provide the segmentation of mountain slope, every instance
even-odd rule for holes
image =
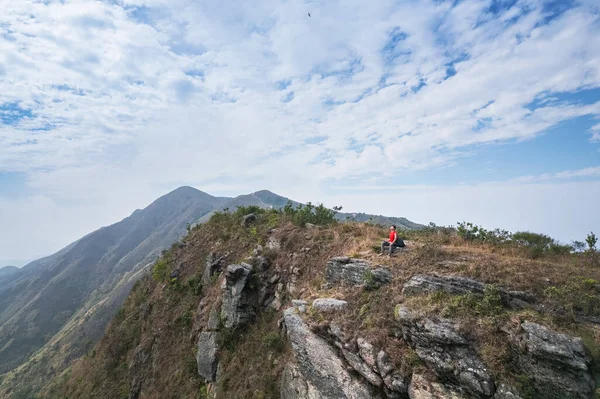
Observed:
[[[0,278],[2,278],[8,276],[13,275],[19,272],[20,269],[18,267],[12,266],[5,266],[1,268],[0,269]]]
[[[279,209],[284,207],[289,202],[295,207],[302,204],[279,195],[267,190],[262,190],[253,193],[236,197],[226,202],[219,208],[203,216],[197,223],[204,223],[208,221],[216,211],[225,209],[234,210],[239,207],[258,206],[268,209]],[[423,225],[409,221],[407,218],[400,217],[376,215],[361,213],[348,213],[340,212],[336,214],[336,219],[343,221],[370,222],[374,224],[391,225],[395,225],[400,229],[407,229],[405,230],[418,229],[424,227]]]
[[[137,210],[120,222],[89,234],[53,255],[30,263],[0,286],[0,373],[7,373],[0,381],[0,394],[12,391],[14,397],[31,398],[47,380],[60,373],[76,359],[88,351],[100,337],[110,319],[126,298],[135,282],[145,274],[148,268],[161,252],[181,237],[189,224],[206,222],[218,210],[234,210],[245,205],[279,209],[286,205],[290,200],[266,190],[231,198],[218,198],[189,187],[182,187],[156,200],[144,210]],[[341,220],[373,217],[364,214],[350,215],[340,214],[336,216]],[[291,201],[295,207],[299,202]]]
[[[0,287],[0,373],[5,373],[22,363],[36,351],[46,344],[33,363],[25,364],[11,377],[31,381],[29,377],[35,376],[40,364],[48,363],[53,366],[49,369],[60,371],[70,360],[83,354],[88,346],[99,338],[107,322],[125,298],[141,271],[185,232],[187,225],[220,205],[225,201],[189,187],[182,187],[160,198],[143,210],[136,210],[132,215],[113,225],[102,228],[86,236],[56,254],[28,264],[15,279]]]
[[[393,257],[380,257],[374,249],[388,230],[372,224],[349,222],[301,229],[284,213],[263,210],[249,227],[242,223],[244,212],[221,215],[191,230],[181,246],[175,246],[158,261],[153,272],[139,281],[95,348],[63,374],[44,387],[43,398],[183,398],[244,399],[267,398],[304,399],[309,397],[383,399],[404,398],[505,398],[592,399],[600,351],[596,326],[583,320],[600,316],[597,296],[600,270],[590,257],[547,250],[538,259],[531,259],[531,252],[519,242],[490,243],[461,238],[453,229],[427,229],[406,231],[407,248]],[[174,267],[182,272],[175,282],[167,277]]]

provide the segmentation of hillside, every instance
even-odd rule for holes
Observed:
[[[19,272],[20,269],[18,267],[12,266],[5,266],[1,268],[0,269],[0,279],[4,278],[5,277],[11,276]]]
[[[80,356],[101,336],[103,329],[127,296],[132,285],[143,273],[144,268],[155,260],[163,249],[167,248],[185,232],[187,225],[221,204],[222,200],[188,187],[182,187],[160,198],[143,210],[138,210],[122,221],[91,233],[52,256],[30,263],[13,279],[0,287],[0,373],[5,373],[24,363],[32,354],[39,350],[36,356],[18,368],[10,380],[24,386],[31,387],[53,375],[54,371],[62,371],[71,360]]]
[[[53,255],[30,263],[16,273],[0,279],[0,373],[6,373],[0,382],[0,392],[10,392],[20,397],[32,397],[45,382],[68,367],[73,360],[78,358],[94,346],[109,321],[128,295],[133,284],[144,275],[148,268],[162,252],[184,235],[189,225],[208,220],[215,211],[221,209],[236,209],[241,206],[258,206],[269,209],[280,209],[291,200],[265,190],[233,198],[218,198],[189,187],[182,187],[156,200],[144,210],[138,210],[122,221],[89,234]]]
[[[217,213],[208,223],[196,226],[179,246],[173,246],[153,267],[152,273],[140,279],[94,349],[60,376],[45,386],[43,398],[283,398],[287,399],[314,398],[592,398],[598,382],[600,300],[598,296],[600,273],[597,257],[590,254],[573,254],[554,246],[537,247],[533,240],[483,240],[451,229],[435,228],[401,232],[409,246],[390,258],[377,255],[378,244],[387,231],[372,224],[349,223],[303,228],[291,222],[298,216],[282,212],[253,210],[258,216],[256,220],[244,218],[245,209],[233,214]]]

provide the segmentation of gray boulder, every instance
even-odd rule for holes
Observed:
[[[339,357],[334,349],[324,340],[313,333],[296,312],[294,308],[289,308],[284,313],[284,322],[293,351],[295,360],[289,365],[282,379],[281,398],[289,398],[358,399],[381,398],[381,394],[376,392],[370,384],[363,380],[354,376],[348,371],[344,361]]]
[[[414,313],[404,306],[398,305],[395,312],[396,318],[401,326],[404,339],[409,342],[417,354],[439,377],[462,387],[471,394],[471,397],[489,397],[493,395],[495,390],[494,383],[484,364],[479,359],[473,349],[468,345],[468,341],[457,332],[457,328],[450,320],[444,319],[433,320]]]
[[[205,267],[203,275],[202,280],[203,285],[208,285],[212,283],[212,279],[214,275],[220,273],[222,269],[224,257],[218,257],[212,252],[206,259],[205,263]]]
[[[237,265],[229,265],[225,272],[225,279],[222,284],[223,296],[221,311],[221,318],[225,328],[236,328],[247,324],[255,320],[256,314],[256,308],[257,296],[256,292],[249,287],[249,283],[252,277],[252,266],[245,263]]]
[[[385,378],[386,377],[392,372],[394,368],[394,364],[391,361],[387,353],[382,350],[378,352],[376,361],[377,363],[377,367],[381,376]]]
[[[328,287],[339,286],[364,286],[371,289],[378,288],[383,285],[391,283],[393,276],[390,270],[386,268],[380,267],[373,269],[371,265],[368,261],[361,259],[357,259],[346,257],[334,257],[326,264],[325,276]]]
[[[273,251],[279,251],[281,248],[281,244],[280,240],[272,236],[267,240],[266,247],[269,249]]]
[[[368,342],[362,338],[357,338],[357,344],[359,351],[360,356],[367,365],[375,371],[379,371],[377,364],[376,365],[377,359],[377,353],[373,345]]]
[[[292,305],[301,313],[306,313],[307,309],[307,301],[303,300],[292,300]]]
[[[414,275],[404,286],[402,291],[403,295],[408,296],[427,294],[438,292],[444,292],[453,295],[459,295],[472,294],[483,297],[486,285],[481,282],[467,278],[455,276]],[[533,295],[524,292],[507,290],[499,287],[498,292],[504,305],[513,308],[531,308],[534,301]]]
[[[252,222],[256,221],[257,218],[255,214],[251,213],[246,215],[242,218],[242,226],[244,227],[248,227]]]
[[[580,338],[557,333],[541,325],[535,323],[523,322],[517,330],[509,332],[511,345],[517,354],[517,364],[523,374],[527,376],[532,386],[540,396],[548,399],[571,398],[591,398],[594,386],[591,370],[592,359]]]
[[[342,310],[347,307],[347,302],[345,301],[332,298],[320,298],[313,301],[312,308],[317,311],[324,312],[337,311]]]
[[[198,374],[208,382],[216,382],[216,377],[218,365],[218,359],[217,355],[218,349],[217,336],[218,332],[214,332],[204,332],[200,333],[198,340],[196,359],[197,363]]]
[[[393,399],[400,398],[404,398],[408,391],[408,384],[404,378],[397,372],[392,372],[384,378],[384,383],[385,385],[384,390],[389,398]]]

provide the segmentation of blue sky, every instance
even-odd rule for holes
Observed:
[[[266,188],[298,200],[345,206],[347,210],[404,216],[419,222],[450,224],[466,219],[490,227],[545,232],[565,241],[582,238],[591,230],[600,231],[600,213],[593,210],[600,191],[600,45],[600,7],[596,1],[491,0],[434,1],[324,1],[198,2],[187,0],[42,1],[22,0],[4,5],[0,20],[0,225],[10,227],[0,229],[0,263],[8,259],[29,259],[55,251],[92,230],[117,221],[178,185],[191,185],[216,195],[236,195]]]

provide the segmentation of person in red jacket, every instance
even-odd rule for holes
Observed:
[[[402,239],[399,238],[396,231],[396,227],[397,226],[393,225],[390,227],[390,231],[389,240],[382,241],[381,248],[381,254],[384,254],[385,248],[389,246],[389,256],[390,254],[390,257],[394,250],[394,248],[404,247],[405,245]]]

